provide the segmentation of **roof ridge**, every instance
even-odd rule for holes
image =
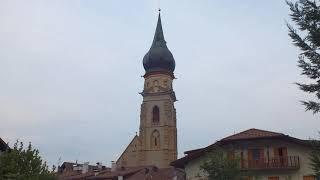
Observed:
[[[220,140],[221,141],[234,139],[235,137],[243,135],[247,135],[247,138],[257,138],[262,137],[279,136],[285,136],[285,134],[277,132],[276,132],[265,130],[253,128],[251,128],[240,132],[226,137]],[[258,135],[252,137],[252,135],[258,132],[259,133],[261,133],[260,135],[256,134]],[[263,135],[262,133],[270,133],[267,135]],[[235,138],[238,139],[242,139],[245,137],[238,137],[240,138]]]
[[[285,134],[278,132],[266,130],[259,129],[255,128],[252,128],[247,130],[255,130],[267,132],[272,133],[280,134],[285,135]]]

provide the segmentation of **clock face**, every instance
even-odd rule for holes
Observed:
[[[167,91],[169,90],[171,86],[170,81],[169,79],[165,78],[161,79],[159,78],[157,79],[148,79],[145,83],[145,87],[144,91],[147,92],[152,93],[156,92]]]

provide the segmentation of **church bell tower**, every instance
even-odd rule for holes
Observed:
[[[177,139],[176,116],[176,110],[174,106],[176,99],[172,84],[175,77],[174,78],[175,61],[172,54],[167,47],[163,32],[161,21],[160,10],[154,38],[152,44],[149,50],[143,58],[143,65],[145,70],[144,79],[144,87],[141,93],[143,100],[141,105],[140,120],[140,126],[139,135],[136,135],[117,161],[117,166],[129,167],[138,166],[154,165],[160,168],[164,168],[169,167],[171,162],[177,159]]]
[[[175,61],[172,54],[167,47],[162,28],[160,12],[159,11],[158,21],[153,41],[150,49],[144,57],[143,60],[143,64],[145,71],[144,80],[144,88],[141,94],[143,97],[143,101],[141,106],[140,125],[140,132],[141,142],[144,147],[144,156],[147,164],[156,165],[160,167],[164,167],[169,166],[169,163],[177,159],[177,139],[176,116],[176,110],[174,106],[176,99],[172,84],[174,79]]]

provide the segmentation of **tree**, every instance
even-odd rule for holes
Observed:
[[[42,159],[37,149],[34,149],[30,142],[27,148],[24,148],[23,143],[17,140],[14,145],[13,149],[9,149],[0,155],[0,179],[28,180],[48,180],[55,179],[54,173],[49,171],[47,164]]]
[[[208,154],[208,158],[200,167],[203,171],[207,173],[208,177],[208,180],[237,180],[241,179],[242,175],[240,167],[240,162],[239,158],[236,157],[232,158],[228,158],[223,152],[220,148],[216,148]]]
[[[307,92],[311,94],[315,94],[315,100],[300,101],[305,107],[306,111],[313,111],[314,114],[320,112],[320,101],[319,103],[320,95],[320,53],[319,55],[320,47],[320,0],[300,0],[294,3],[287,1],[289,7],[291,12],[290,15],[291,19],[296,25],[298,30],[289,24],[287,24],[289,31],[289,35],[292,40],[294,45],[298,47],[301,51],[298,62],[298,67],[302,68],[302,75],[306,76],[310,81],[307,83],[296,83],[302,91]]]

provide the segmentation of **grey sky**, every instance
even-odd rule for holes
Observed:
[[[64,161],[84,161],[108,163],[112,160],[116,160],[139,128],[139,109],[142,98],[138,93],[143,89],[143,73],[142,58],[151,45],[156,23],[158,4],[154,1],[94,1],[66,0],[54,1],[32,0],[26,1],[0,0],[0,136],[12,144],[17,138],[26,142],[30,141],[39,149],[46,160],[51,164],[56,163],[59,157]],[[162,20],[167,45],[175,57],[176,64],[174,89],[179,100],[176,104],[178,123],[178,153],[182,157],[183,151],[208,145],[226,136],[252,127],[281,132],[300,138],[315,138],[320,125],[319,115],[313,116],[310,112],[305,112],[299,101],[307,97],[293,83],[302,79],[296,62],[299,51],[291,45],[284,20],[289,20],[287,6],[283,0],[258,1],[254,0],[238,1],[177,1],[161,0]]]

